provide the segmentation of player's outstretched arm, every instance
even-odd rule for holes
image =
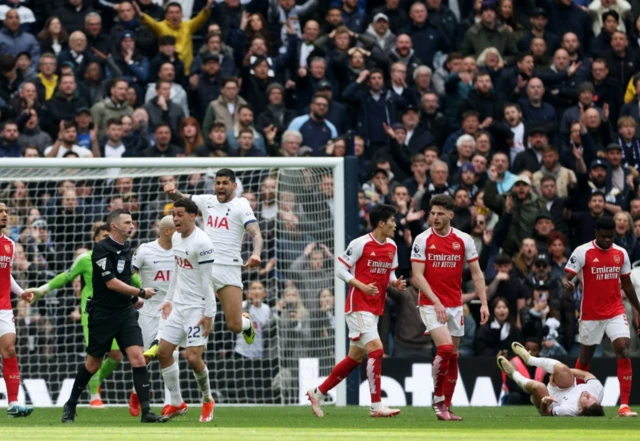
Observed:
[[[175,184],[166,184],[164,187],[164,191],[167,195],[172,201],[175,201],[181,198],[188,198],[189,196],[190,195],[183,194],[176,188]]]
[[[412,261],[412,273],[414,277],[414,282],[420,290],[421,294],[425,296],[433,303],[437,316],[439,322],[446,323],[447,318],[445,309],[440,301],[431,288],[424,275],[425,269],[425,263],[416,261]]]
[[[596,379],[596,378],[592,373],[582,370],[573,368],[569,370],[574,374],[575,377],[584,381],[586,381],[592,379]]]
[[[12,274],[10,277],[10,292],[20,296],[23,301],[31,302],[33,297],[33,293],[29,290],[23,290],[14,278]]]
[[[481,302],[481,307],[480,311],[481,315],[481,320],[480,324],[483,325],[488,321],[489,317],[489,311],[487,301],[487,296],[484,275],[480,267],[478,259],[473,261],[469,263],[469,265],[475,289],[477,295]]]
[[[630,275],[620,276],[622,290],[624,291],[629,301],[634,308],[633,311],[634,324],[638,333],[640,334],[640,303],[637,296],[635,289],[631,280]]]
[[[89,254],[84,253],[77,257],[71,267],[67,270],[57,275],[47,283],[37,288],[28,288],[27,290],[33,293],[33,298],[31,303],[34,304],[51,291],[61,288],[69,284],[77,277],[91,271],[91,259]]]
[[[261,255],[263,247],[263,239],[260,228],[257,222],[252,222],[246,225],[246,230],[251,236],[253,245],[253,249],[252,254],[249,258],[244,266],[249,268],[254,267],[258,267],[261,262]]]

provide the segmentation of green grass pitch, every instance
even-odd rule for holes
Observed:
[[[12,419],[0,418],[0,440],[13,441],[69,440],[74,441],[161,441],[169,440],[190,441],[282,441],[286,440],[329,441],[347,440],[386,441],[396,440],[411,441],[419,439],[443,441],[458,440],[526,441],[533,440],[596,440],[601,441],[610,440],[623,441],[640,439],[640,418],[623,419],[616,416],[617,408],[606,408],[606,418],[540,418],[533,407],[483,408],[458,408],[457,413],[466,419],[461,422],[438,422],[430,408],[404,408],[398,417],[386,419],[369,419],[367,408],[352,407],[338,408],[326,406],[324,419],[318,419],[312,415],[309,407],[218,407],[213,422],[205,424],[198,423],[200,407],[191,407],[187,415],[176,418],[166,424],[142,425],[137,418],[130,417],[127,408],[110,408],[102,410],[79,408],[75,424],[61,425],[60,420],[62,410],[57,408],[36,409],[30,417],[25,419]]]

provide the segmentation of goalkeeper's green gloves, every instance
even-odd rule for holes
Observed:
[[[38,288],[30,288],[29,290],[33,292],[34,296],[31,302],[32,306],[34,304],[40,299],[46,295],[50,291],[49,286],[48,284],[44,284]]]

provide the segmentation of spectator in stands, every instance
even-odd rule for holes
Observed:
[[[54,243],[51,237],[47,222],[41,218],[34,219],[29,227],[19,239],[27,256],[28,261],[41,266],[46,269],[54,271],[58,268],[56,266],[58,263],[56,257],[57,251]]]
[[[171,95],[172,83],[166,80],[158,80],[155,84],[157,96],[146,103],[144,107],[149,116],[150,127],[154,128],[161,123],[167,123],[171,128],[173,139],[177,139],[178,135],[178,129],[182,121],[185,117],[183,110],[180,106],[173,102],[169,95]]]
[[[617,79],[623,85],[627,85],[632,77],[640,68],[640,61],[635,51],[629,45],[629,41],[627,35],[619,31],[615,31],[611,38],[611,47],[602,56],[607,62],[610,68],[610,76]]]
[[[101,139],[104,135],[106,128],[106,122],[112,118],[120,118],[125,115],[132,116],[133,110],[126,101],[126,96],[128,83],[122,79],[117,79],[112,82],[109,95],[91,107],[91,113],[94,125],[98,128],[98,138]]]
[[[40,46],[40,53],[44,54],[49,53],[58,54],[63,50],[67,48],[68,33],[63,27],[59,18],[55,16],[50,16],[45,22],[43,28],[37,35]]]
[[[474,345],[474,351],[476,356],[487,356],[494,357],[501,354],[503,355],[507,354],[513,342],[522,340],[521,334],[519,329],[511,318],[508,304],[504,298],[497,297],[492,300],[490,309],[491,315],[488,323],[478,328]]]
[[[12,121],[6,121],[2,130],[2,139],[0,142],[0,157],[11,157],[18,158],[22,156],[23,149],[18,142],[19,134],[17,122]]]
[[[640,259],[640,244],[633,231],[633,220],[630,214],[625,211],[620,211],[614,215],[615,225],[615,230],[614,243],[619,246],[625,249],[627,252],[631,263],[635,262]]]
[[[427,6],[420,2],[415,2],[410,6],[409,15],[412,24],[404,26],[397,35],[406,34],[410,36],[415,50],[416,57],[429,67],[433,67],[433,60],[436,52],[441,51],[447,53],[454,42],[449,42],[437,26],[427,20],[428,17]]]
[[[510,191],[515,183],[516,179],[516,175],[511,173],[509,170],[509,158],[507,154],[500,152],[496,152],[491,160],[491,165],[488,174],[491,180],[495,179],[498,194],[502,195]]]
[[[307,115],[300,116],[294,119],[289,125],[288,130],[295,130],[300,132],[303,137],[303,144],[312,148],[314,156],[324,156],[324,146],[329,140],[338,136],[338,133],[334,125],[326,119],[330,102],[323,94],[316,93],[311,104],[311,112]]]
[[[525,305],[526,293],[523,285],[513,267],[513,262],[509,256],[505,254],[499,254],[494,261],[494,265],[495,277],[487,280],[487,295],[489,303],[495,298],[502,298],[506,300],[509,309],[511,313],[511,317],[515,322],[519,323],[519,312]]]
[[[304,251],[291,265],[289,270],[298,288],[302,298],[303,303],[307,309],[314,310],[317,306],[317,293],[325,289],[330,289],[333,285],[333,271],[325,262],[333,260],[333,256],[326,244],[311,242],[305,247]]]
[[[194,154],[199,157],[209,157],[226,156],[231,152],[227,137],[227,133],[224,124],[218,122],[214,122],[211,127],[207,141],[203,144],[197,147]]]
[[[245,293],[246,299],[243,303],[243,311],[249,312],[255,325],[256,335],[256,339],[252,345],[248,345],[240,334],[236,335],[235,352],[246,358],[255,359],[260,359],[265,357],[266,353],[266,338],[268,335],[269,324],[271,319],[271,309],[265,302],[266,290],[263,284],[259,281],[254,281],[250,283],[249,288]]]
[[[582,42],[585,48],[589,48],[593,37],[592,23],[587,13],[578,5],[572,0],[545,0],[543,3],[549,14],[549,20],[548,29],[556,35],[563,35],[569,32],[576,34],[578,40]]]
[[[195,110],[195,115],[201,122],[206,113],[209,104],[220,96],[221,87],[220,60],[218,55],[207,53],[202,56],[201,61],[201,73],[194,73],[189,79],[189,90],[188,88],[189,101]]]
[[[17,10],[9,10],[6,14],[4,21],[4,26],[0,34],[0,55],[9,54],[17,57],[20,53],[24,52],[30,55],[32,62],[37,65],[39,60],[40,52],[40,47],[35,37],[31,34],[23,31],[20,26],[20,18]]]
[[[130,32],[133,36],[135,43],[136,50],[142,57],[146,57],[149,61],[156,54],[158,46],[155,36],[139,21],[131,1],[123,1],[113,6],[118,15],[118,20],[111,28],[109,39],[111,43],[111,52],[115,54],[119,51],[120,41],[125,32]],[[145,9],[143,4],[140,9]]]
[[[175,81],[176,75],[174,66],[170,62],[165,62],[160,67],[158,74],[158,81],[162,80],[171,82],[170,95],[172,102],[181,107],[185,116],[189,116],[189,109],[187,93],[182,86]],[[156,83],[150,83],[147,87],[145,98],[145,102],[148,102],[157,96]]]
[[[504,110],[504,104],[502,100],[492,89],[493,87],[490,74],[486,72],[479,72],[474,79],[474,89],[469,92],[467,99],[462,102],[458,110],[460,115],[469,110],[476,110],[479,114],[479,118],[483,126],[487,126],[487,119],[498,121],[503,118]]]
[[[622,151],[623,163],[625,167],[640,170],[640,142],[636,136],[636,129],[637,125],[636,120],[632,117],[624,116],[619,118],[617,122],[618,132],[617,142],[621,145]]]
[[[227,78],[222,81],[222,87],[220,97],[209,104],[206,111],[203,122],[203,131],[206,132],[210,131],[211,125],[214,121],[223,123],[227,130],[232,130],[236,123],[240,107],[248,105],[246,101],[238,95],[239,89],[239,84],[237,78]]]
[[[183,74],[188,75],[193,57],[193,50],[192,37],[205,23],[209,17],[214,0],[207,0],[206,6],[191,20],[183,21],[183,15],[182,6],[176,2],[169,3],[166,8],[165,19],[159,22],[147,14],[141,11],[139,6],[135,2],[134,5],[142,23],[149,27],[152,32],[158,37],[166,35],[170,35],[176,38],[176,47],[179,58],[183,61],[185,70]]]
[[[531,274],[536,258],[538,254],[537,241],[531,237],[527,237],[521,240],[519,251],[514,259],[515,269],[517,275],[523,283]]]
[[[174,81],[181,85],[186,85],[186,77],[184,71],[184,64],[176,54],[176,41],[175,37],[168,35],[159,37],[157,41],[158,45],[158,53],[150,62],[150,70],[149,81],[154,82],[158,79],[158,74],[162,65],[169,62],[174,68]]]
[[[546,175],[550,175],[555,178],[555,183],[557,191],[557,196],[562,197],[567,197],[569,192],[568,186],[576,183],[577,179],[575,173],[571,170],[560,165],[558,150],[554,146],[546,145],[542,149],[542,164],[540,169],[533,174],[532,181],[535,188],[540,193],[543,177]]]
[[[89,63],[93,61],[105,62],[109,61],[107,55],[103,53],[99,53],[94,49],[93,51],[89,50],[86,35],[81,31],[76,31],[71,33],[69,39],[69,48],[60,52],[61,53],[57,56],[58,64],[61,67],[68,63],[72,69],[79,77],[83,77]],[[70,0],[74,1],[78,0]]]
[[[66,267],[73,261],[73,255],[76,245],[84,242],[85,232],[77,226],[83,225],[85,221],[83,211],[79,205],[77,195],[75,190],[66,190],[62,196],[61,205],[50,222],[53,228],[53,241],[58,244],[58,250],[64,253],[61,259],[57,259],[57,263]]]
[[[106,34],[102,32],[102,17],[96,12],[89,12],[84,19],[84,31],[86,36],[89,49],[95,48],[97,50],[105,54],[111,53],[112,43],[110,43],[109,38]]]
[[[141,157],[172,157],[183,156],[183,150],[175,145],[171,144],[172,134],[170,125],[164,122],[155,125],[154,134],[156,141],[155,146],[150,147],[140,153]]]
[[[120,119],[113,118],[107,121],[106,137],[105,141],[96,141],[98,152],[94,148],[93,150],[94,157],[118,158],[122,157],[126,151],[126,147],[122,140],[122,124]]]
[[[246,128],[242,128],[238,130],[238,135],[235,140],[236,148],[232,150],[232,156],[245,157],[257,157],[266,156],[264,152],[257,148],[254,143],[254,133],[252,129]]]
[[[558,231],[552,231],[548,237],[548,246],[551,268],[551,277],[560,280],[564,275],[564,268],[568,259],[567,258],[568,243],[565,235]]]
[[[594,239],[594,231],[596,220],[601,216],[606,215],[605,210],[606,205],[604,193],[595,190],[589,195],[588,206],[589,212],[581,211],[568,210],[564,213],[568,223],[572,226],[575,233],[575,246],[588,242]]]
[[[623,164],[623,156],[622,147],[617,143],[612,143],[607,145],[605,156],[609,165],[608,174],[610,177],[613,189],[618,190],[621,194],[624,201],[628,200],[628,196],[634,189],[634,175],[631,169]]]
[[[518,174],[527,171],[531,173],[537,172],[542,167],[541,159],[543,155],[543,148],[549,144],[549,138],[543,125],[532,125],[527,130],[527,148],[522,152],[517,155],[511,168],[512,172]]]
[[[207,55],[214,55],[219,58],[221,78],[224,78],[238,75],[238,69],[235,64],[232,49],[223,44],[222,44],[220,35],[213,32],[208,32],[204,38],[203,45],[198,52],[191,66],[191,75],[199,72],[202,67],[203,58]]]
[[[36,147],[39,153],[44,151],[46,147],[52,144],[52,140],[50,135],[42,130],[39,124],[39,120],[37,112],[32,109],[25,111],[29,116],[18,138],[18,144],[24,149],[28,146]]]
[[[559,36],[551,32],[547,29],[548,21],[548,14],[546,10],[542,8],[536,8],[535,10],[529,19],[531,27],[528,31],[526,31],[523,37],[518,43],[518,47],[521,52],[529,50],[533,39],[538,38],[543,38],[546,44],[547,54],[551,56],[560,43]]]
[[[53,13],[53,15],[58,17],[64,29],[70,34],[83,29],[86,16],[91,12],[93,12],[90,3],[84,2],[84,0],[68,0],[64,5],[57,8]]]
[[[61,158],[70,151],[76,154],[81,158],[88,158],[93,156],[91,150],[77,145],[77,125],[74,120],[68,121],[62,120],[59,124],[59,129],[58,136],[55,142],[44,150],[44,155],[47,157],[54,157]]]
[[[501,55],[507,61],[513,61],[518,52],[516,44],[517,40],[512,36],[512,32],[503,25],[498,24],[496,18],[495,3],[488,1],[483,1],[481,8],[480,22],[475,24],[465,32],[461,48],[462,55],[470,55],[477,56],[483,52],[487,47],[495,47]]]
[[[238,150],[238,145],[237,138],[239,135],[240,130],[245,129],[251,130],[253,134],[253,143],[263,156],[266,152],[266,144],[264,138],[256,129],[254,125],[254,113],[251,107],[247,104],[245,105],[241,105],[237,110],[237,120],[232,129],[227,131],[227,139],[232,150]]]
[[[396,45],[396,34],[390,30],[390,26],[389,17],[383,13],[375,13],[371,22],[366,29],[365,34],[374,38],[375,40],[375,45],[372,49],[372,53],[379,49],[383,53],[390,51]]]
[[[64,75],[60,77],[58,90],[54,94],[51,99],[47,101],[46,106],[51,117],[54,126],[59,126],[61,120],[65,120],[69,121],[74,119],[78,108],[88,107],[88,103],[80,95],[77,88],[76,79],[74,75]]]
[[[145,57],[141,55],[137,49],[137,44],[135,40],[135,34],[131,31],[124,31],[118,38],[119,44],[113,52],[113,60],[120,70],[121,77],[127,81],[130,85],[134,86],[138,94],[142,95],[144,89],[144,85],[147,81],[149,76],[149,60]],[[107,68],[107,76],[111,75]]]

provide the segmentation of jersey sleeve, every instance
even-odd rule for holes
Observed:
[[[623,257],[623,262],[621,268],[621,276],[628,276],[631,272],[631,266],[630,259],[628,253],[626,249],[622,249]]]
[[[465,258],[467,262],[472,262],[479,259],[478,253],[474,242],[470,235],[466,234],[463,237],[465,249]]]
[[[132,258],[132,266],[134,270],[139,271],[142,267],[144,263],[144,259],[146,254],[146,248],[145,244],[143,244],[137,249]]]
[[[342,255],[338,257],[338,260],[348,267],[350,269],[354,266],[358,259],[361,257],[364,244],[363,240],[356,239],[350,243],[348,247]]]
[[[84,253],[78,256],[70,268],[54,277],[48,284],[50,290],[58,289],[66,285],[72,281],[78,276],[86,273],[91,270],[91,258],[88,253]]]
[[[199,244],[199,252],[198,263],[201,265],[211,263],[214,261],[214,252],[212,243],[210,239],[206,236],[206,240],[201,240]]]
[[[393,272],[399,267],[398,254],[397,245],[395,249],[392,265],[392,268],[391,272]]]
[[[565,267],[565,271],[572,274],[577,275],[582,269],[585,263],[585,253],[582,247],[578,247],[573,253],[567,262]]]
[[[210,197],[209,195],[190,195],[190,199],[197,205],[201,212],[205,212],[207,202]]]
[[[421,234],[422,235],[418,235],[414,241],[411,254],[411,261],[414,262],[426,263],[426,243],[425,236]]]
[[[601,382],[597,378],[593,378],[585,381],[586,387],[588,392],[597,398],[599,402],[602,402],[604,395],[604,388]]]
[[[95,270],[99,271],[100,274],[104,281],[107,282],[115,278],[116,278],[112,262],[109,258],[109,252],[99,243],[95,245],[94,250],[92,256],[92,264],[95,266]]]
[[[241,219],[242,223],[245,227],[249,224],[257,221],[257,220],[248,200],[244,198],[239,198],[240,203],[238,212]]]

